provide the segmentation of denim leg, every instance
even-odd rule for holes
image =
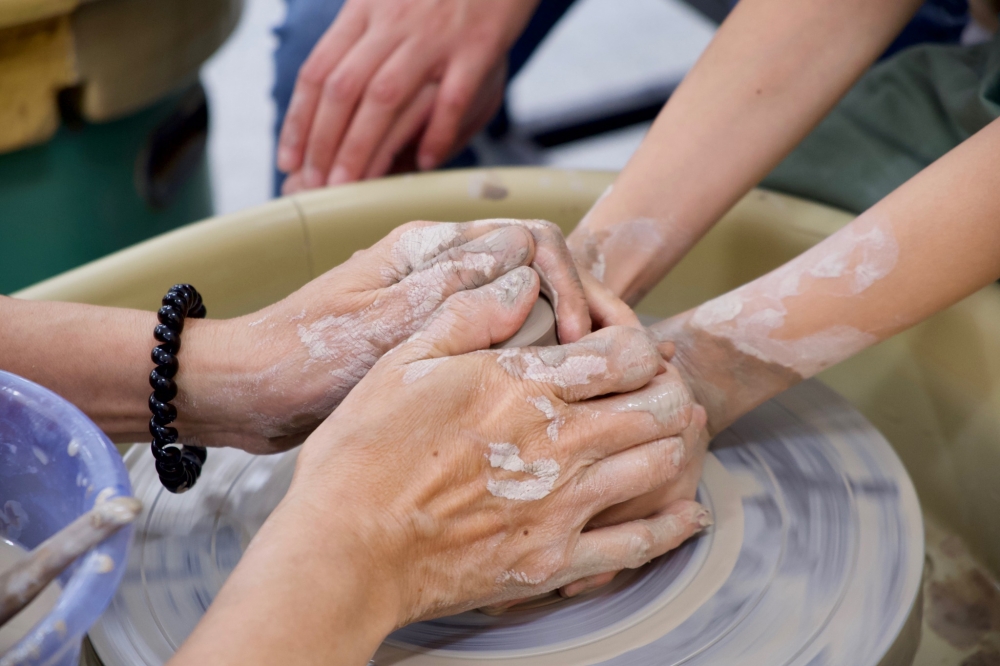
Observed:
[[[508,58],[508,81],[514,77],[523,67],[540,44],[576,0],[542,0],[522,34],[511,49]],[[505,101],[487,128],[488,133],[495,138],[501,137],[507,132],[509,125],[509,118],[507,113]]]
[[[285,118],[299,70],[325,31],[333,22],[346,0],[286,0],[287,12],[284,23],[274,31],[278,41],[274,56],[276,78],[272,93],[276,108],[276,117],[274,131],[275,145]],[[280,196],[281,188],[286,175],[274,168],[274,196]]]

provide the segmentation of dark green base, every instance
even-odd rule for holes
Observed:
[[[157,209],[146,202],[137,189],[136,167],[154,131],[176,111],[181,98],[177,97],[121,120],[103,124],[84,124],[75,130],[63,126],[49,143],[0,156],[0,293],[9,293],[151,237],[212,214],[211,191],[206,157],[202,150],[194,159],[183,183],[165,206]]]

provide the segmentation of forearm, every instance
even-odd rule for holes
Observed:
[[[338,502],[318,511],[311,501],[299,501],[291,494],[262,527],[193,634],[170,662],[170,666],[210,664],[318,664],[342,666],[364,666],[387,634],[395,628],[396,615],[391,596],[380,584],[389,577],[373,575],[382,564],[376,553],[366,548],[357,548],[354,531],[364,521],[360,515],[331,511],[331,506],[344,507]]]
[[[996,121],[885,198],[845,228],[786,265],[738,289],[668,321],[656,328],[659,336],[677,342],[677,364],[692,382],[693,390],[709,410],[711,431],[717,432],[740,415],[793,384],[915,324],[1000,277],[1000,203],[995,194],[1000,185],[1000,174],[989,166],[1000,147],[1000,125]]]
[[[147,401],[151,390],[147,378],[154,367],[149,354],[156,343],[152,334],[157,323],[155,313],[133,310],[66,303],[40,302],[0,297],[0,369],[19,375],[47,387],[76,405],[112,438],[119,441],[148,438],[147,424],[150,417]],[[182,350],[179,355],[181,370],[176,379],[181,390],[174,402],[178,405],[185,427],[182,434],[191,434],[210,420],[195,409],[200,394],[210,397],[228,377],[229,371],[221,366],[222,360],[210,350],[217,348],[218,322],[189,320],[182,335]]]
[[[634,305],[684,255],[723,213],[770,171],[811,130],[883,50],[920,4],[918,0],[871,2],[864,0],[742,0],[719,29],[711,44],[665,106],[644,141],[610,190],[571,236],[571,246],[579,262],[596,273],[612,290]]]

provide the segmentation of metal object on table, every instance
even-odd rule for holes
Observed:
[[[916,494],[900,462],[886,441],[854,408],[828,388],[812,380],[763,405],[715,439],[698,495],[717,515],[714,529],[639,570],[622,574],[605,590],[557,604],[492,617],[474,612],[412,625],[392,634],[375,656],[375,664],[648,664],[747,663],[876,666],[900,666],[911,662],[919,637],[919,595],[923,556],[923,528]],[[105,666],[164,664],[197,624],[253,536],[290,485],[296,452],[259,458],[231,449],[214,452],[197,487],[181,497],[165,493],[142,446],[125,456],[136,494],[144,503],[124,582],[110,608],[90,633],[95,651]]]

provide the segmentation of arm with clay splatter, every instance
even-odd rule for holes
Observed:
[[[826,240],[771,273],[654,327],[657,338],[676,344],[674,362],[708,412],[710,433],[717,433],[741,415],[785,389],[917,323],[1000,277],[1000,198],[1000,174],[991,166],[1000,147],[1000,121],[994,121]]]
[[[514,269],[531,264],[558,297],[559,332],[564,342],[578,339],[591,329],[585,296],[558,227],[541,221],[490,220],[459,224],[415,222],[400,227],[371,248],[360,252],[279,302],[253,314],[229,320],[189,320],[185,325],[175,401],[182,442],[213,446],[233,446],[258,453],[276,452],[297,444],[337,406],[380,357],[426,326],[450,296],[498,281]],[[115,440],[132,441],[147,437],[150,360],[156,316],[150,312],[67,303],[36,302],[0,297],[0,367],[50,388],[78,406]],[[205,296],[211,314],[211,294]]]
[[[712,42],[663,109],[642,144],[615,182],[568,239],[579,266],[593,275],[633,306],[687,253],[711,226],[790,152],[824,116],[893,39],[920,4],[920,0],[741,0],[720,28]]]

